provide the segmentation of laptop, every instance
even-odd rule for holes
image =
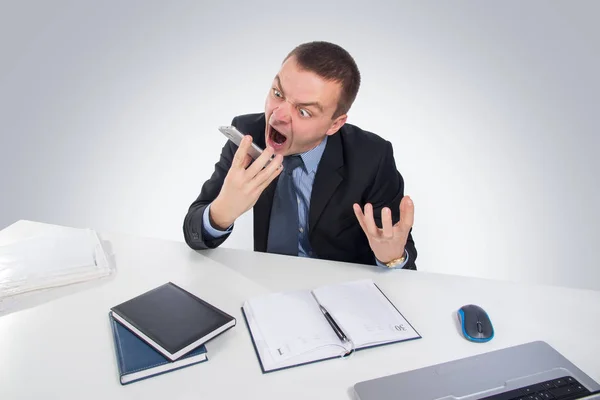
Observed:
[[[386,400],[391,399],[424,400],[545,400],[600,399],[600,385],[544,341],[536,341],[445,363],[356,383],[354,387],[356,398],[360,400]]]

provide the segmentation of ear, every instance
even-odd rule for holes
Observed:
[[[333,122],[329,129],[327,130],[326,135],[332,135],[338,131],[345,123],[347,119],[347,114],[343,114],[343,115],[338,116]]]

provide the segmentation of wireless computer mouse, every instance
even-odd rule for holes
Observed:
[[[466,339],[476,342],[486,342],[490,340],[494,337],[494,329],[487,313],[480,307],[472,304],[471,304],[470,305],[466,305],[460,308],[457,313],[461,326],[462,332]]]

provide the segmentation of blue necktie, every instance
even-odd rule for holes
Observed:
[[[267,252],[288,255],[293,255],[297,256],[299,252],[298,243],[298,232],[299,226],[298,215],[297,190],[294,183],[292,174],[294,169],[302,165],[303,162],[300,156],[289,156],[284,158],[283,163],[283,170],[279,177],[274,195],[271,213],[267,246]]]

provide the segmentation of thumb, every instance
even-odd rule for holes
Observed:
[[[405,196],[400,203],[400,216],[399,225],[403,230],[408,231],[412,228],[414,221],[414,204],[410,196]]]

